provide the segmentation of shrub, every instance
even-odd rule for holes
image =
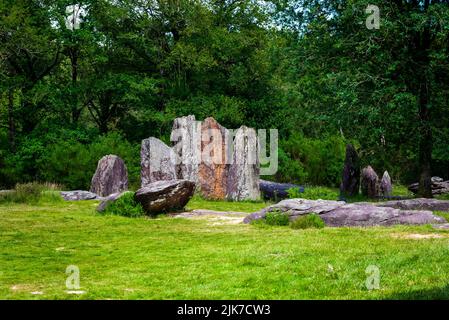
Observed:
[[[267,212],[265,219],[265,223],[269,225],[278,226],[285,226],[289,224],[289,218],[288,214],[278,211]]]
[[[325,224],[321,217],[318,215],[314,213],[303,216],[301,216],[291,223],[291,228],[296,229],[301,229],[316,228],[321,229],[319,228],[324,228]]]
[[[108,204],[102,214],[119,215],[129,217],[138,217],[146,215],[140,203],[136,202],[134,198],[134,192],[127,192],[115,201]]]

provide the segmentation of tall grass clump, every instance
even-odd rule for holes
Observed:
[[[134,192],[126,192],[116,200],[108,204],[102,214],[109,215],[118,215],[128,217],[140,217],[146,215],[141,204],[135,201]]]
[[[63,200],[58,191],[55,190],[61,189],[61,186],[56,184],[33,182],[27,183],[21,183],[17,184],[13,190],[8,190],[0,193],[0,203],[14,203],[35,204],[39,202],[59,202],[63,201]]]

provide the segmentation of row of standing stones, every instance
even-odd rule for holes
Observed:
[[[183,208],[197,189],[203,197],[211,199],[230,199],[235,200],[256,199],[260,196],[259,186],[266,185],[263,181],[259,184],[259,163],[249,160],[249,150],[257,153],[257,140],[254,130],[244,127],[240,128],[235,135],[233,152],[229,152],[225,144],[220,145],[223,161],[209,163],[200,161],[200,154],[208,144],[197,137],[211,129],[219,129],[223,136],[227,136],[227,129],[218,124],[212,117],[200,122],[192,116],[175,119],[173,132],[183,131],[183,139],[178,141],[172,135],[172,141],[178,142],[171,148],[158,139],[154,138],[145,139],[142,143],[141,154],[141,188],[135,194],[136,199],[148,213],[167,212]],[[288,199],[249,215],[243,221],[247,223],[259,219],[264,219],[268,212],[285,212],[292,221],[302,215],[311,214],[319,214],[328,226],[364,226],[406,224],[434,224],[442,228],[448,227],[444,219],[433,214],[434,210],[449,211],[449,201],[440,201],[432,199],[414,199],[376,203],[364,203],[348,204],[343,201]],[[63,192],[65,200],[102,199],[99,210],[103,210],[109,202],[118,199],[128,187],[128,180],[126,166],[121,158],[113,155],[109,155],[102,158],[92,179],[91,192],[81,191]],[[387,171],[380,180],[370,165],[361,171],[356,150],[349,144],[347,148],[341,188],[342,194],[355,195],[361,189],[363,194],[372,197],[391,195],[392,185]],[[225,157],[231,155],[234,161],[229,164]]]
[[[172,146],[168,146],[159,139],[151,137],[142,141],[141,150],[141,187],[135,194],[136,201],[140,202],[146,212],[151,213],[167,212],[184,208],[196,190],[205,198],[217,200],[226,199],[235,201],[248,200],[256,200],[260,198],[259,183],[260,164],[258,158],[258,139],[254,129],[243,126],[236,131],[234,136],[224,127],[211,117],[198,122],[193,115],[175,119],[171,136]],[[126,166],[122,159],[114,155],[108,155],[99,160],[96,171],[92,179],[90,192],[77,191],[63,192],[63,196],[66,200],[99,199],[103,201],[98,210],[103,210],[108,203],[117,199],[122,193],[128,189],[128,176]],[[208,161],[203,159],[205,154],[209,155]]]

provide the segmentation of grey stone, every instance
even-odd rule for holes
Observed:
[[[90,200],[98,200],[102,198],[98,196],[98,195],[89,191],[77,190],[73,190],[75,191],[64,191],[60,192],[60,193],[64,200],[69,201]]]
[[[179,162],[176,166],[176,173],[178,178],[193,181],[198,184],[198,176],[199,164],[201,160],[201,121],[196,121],[195,116],[190,115],[185,117],[177,118],[174,121],[171,136],[171,140],[173,143],[173,151],[178,155]]]
[[[254,129],[243,126],[236,131],[233,145],[232,160],[229,168],[227,186],[227,198],[234,201],[249,200],[256,200],[260,198],[259,181],[260,166],[258,156],[258,144],[256,131]]]
[[[135,198],[137,202],[141,203],[144,210],[149,214],[166,213],[176,211],[182,209],[188,202],[192,196],[195,190],[195,184],[193,181],[183,180],[171,180],[169,181],[159,181],[151,183],[140,189],[135,193]]]
[[[373,203],[373,205],[381,207],[389,207],[398,209],[409,210],[419,210],[442,211],[449,211],[449,201],[445,200],[430,199],[424,198],[418,198],[416,199],[396,200],[384,202],[377,203]]]
[[[392,184],[391,179],[389,175],[388,171],[385,171],[382,177],[380,184],[380,195],[386,197],[387,197],[391,196],[392,192]]]
[[[444,194],[448,194],[449,192],[449,181],[443,181],[443,179],[439,177],[432,177],[431,179],[431,183],[432,193],[434,196]],[[419,187],[419,183],[414,183],[410,185],[409,185],[408,189],[417,195]]]
[[[379,194],[379,181],[378,176],[374,170],[371,166],[367,166],[362,170],[361,177],[361,188],[362,194],[370,198],[376,198]]]
[[[401,210],[388,207],[381,207],[370,204],[348,204],[342,201],[317,200],[297,199],[288,199],[266,208],[258,212],[249,215],[243,220],[246,224],[253,220],[264,219],[267,213],[275,211],[287,213],[290,220],[294,220],[300,216],[314,213],[319,215],[323,220],[327,226],[333,227],[352,226],[385,226],[399,224],[415,225],[428,224],[437,224],[446,222],[444,219],[435,215],[430,211]]]
[[[177,179],[176,172],[177,156],[173,150],[160,140],[151,136],[150,138],[143,140],[141,146],[141,186],[143,187],[149,184],[157,181],[172,180]]]
[[[343,171],[342,174],[342,182],[340,186],[340,191],[342,195],[349,196],[353,196],[359,194],[360,180],[360,161],[357,153],[354,147],[350,143],[346,147],[346,153]]]
[[[92,178],[90,191],[97,194],[102,197],[107,196],[111,194],[118,193],[122,192],[128,189],[128,175],[126,166],[123,160],[119,157],[115,155],[107,155],[100,159],[97,166],[96,172]]]
[[[288,190],[293,188],[297,188],[300,192],[304,192],[304,188],[305,187],[289,183],[280,183],[259,179],[259,189],[263,195],[267,199],[271,199],[275,200],[289,198]]]

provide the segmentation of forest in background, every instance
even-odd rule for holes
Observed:
[[[120,155],[128,165],[131,187],[139,185],[140,141],[153,135],[168,142],[173,118],[193,114],[200,120],[212,116],[228,129],[245,125],[260,129],[279,129],[279,172],[270,179],[301,184],[339,186],[346,143],[351,142],[358,148],[363,164],[371,164],[379,174],[387,169],[395,182],[408,183],[422,181],[422,195],[428,195],[430,176],[437,175],[449,180],[449,1],[413,0],[380,1],[370,0],[272,0],[89,0],[76,2],[63,0],[1,0],[0,5],[0,188],[8,188],[19,182],[44,181],[62,183],[67,189],[87,189],[100,157],[110,153]],[[67,6],[78,4],[87,12],[78,28],[66,28]],[[376,5],[380,10],[380,29],[369,29],[366,25],[368,5]]]

